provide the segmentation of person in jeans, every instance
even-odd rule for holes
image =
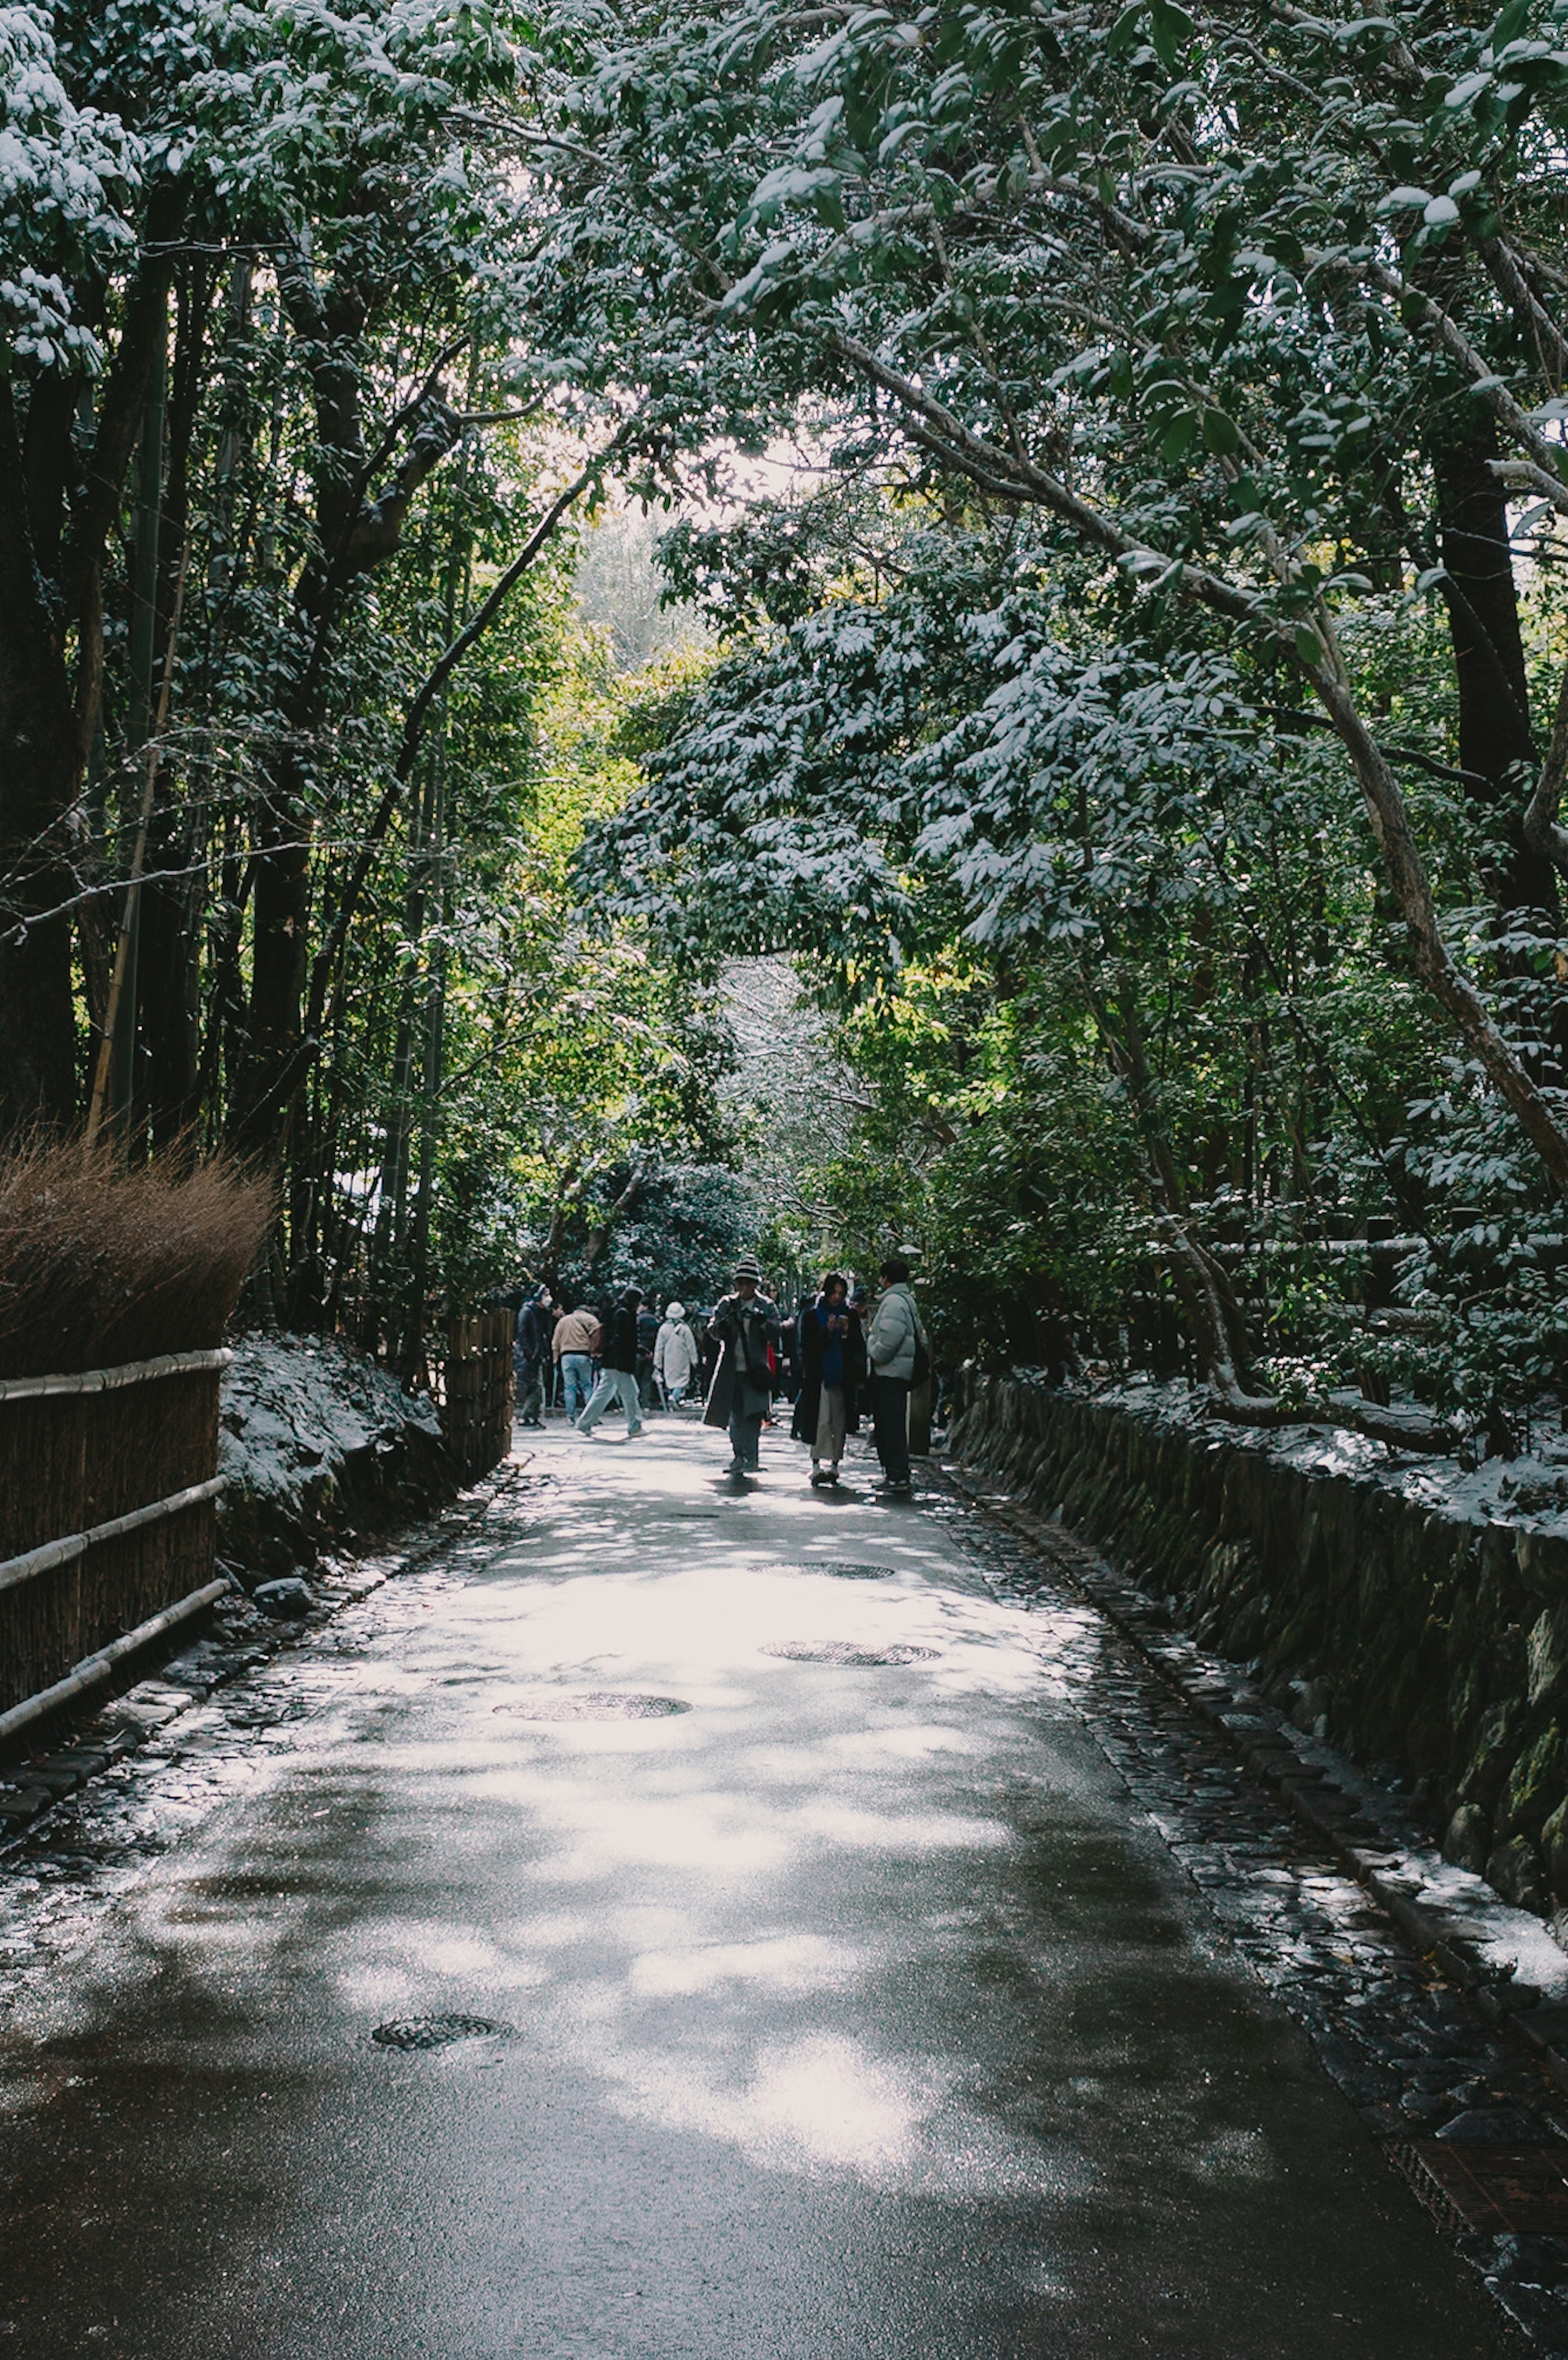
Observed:
[[[782,1337],[776,1305],[760,1293],[761,1270],[754,1256],[746,1256],[735,1266],[734,1291],[716,1306],[706,1332],[721,1349],[704,1414],[704,1425],[728,1429],[733,1455],[728,1472],[736,1476],[757,1472],[761,1422],[771,1407],[774,1367]]]
[[[866,1372],[866,1342],[859,1316],[849,1306],[847,1280],[838,1271],[825,1273],[817,1301],[800,1312],[798,1320],[802,1372],[792,1429],[795,1437],[811,1446],[811,1485],[837,1484],[854,1393]]]
[[[601,1349],[603,1338],[600,1321],[587,1306],[581,1306],[565,1314],[556,1326],[551,1350],[561,1372],[565,1415],[573,1423],[587,1403],[593,1388],[593,1361]]]
[[[604,1410],[617,1400],[626,1411],[628,1439],[641,1433],[642,1415],[637,1379],[639,1290],[628,1286],[611,1314],[601,1376],[585,1409],[575,1422],[579,1432],[585,1436],[593,1432]]]
[[[883,1489],[894,1495],[906,1496],[912,1492],[909,1440],[909,1401],[916,1361],[917,1346],[923,1338],[914,1297],[909,1284],[909,1265],[901,1257],[891,1257],[881,1265],[882,1291],[867,1336],[867,1349],[872,1371],[875,1444],[884,1470]]]

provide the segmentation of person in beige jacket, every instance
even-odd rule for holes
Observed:
[[[587,1404],[593,1390],[593,1363],[602,1350],[603,1336],[599,1319],[585,1305],[565,1314],[557,1323],[552,1342],[552,1353],[561,1371],[565,1413],[569,1420],[574,1420]]]

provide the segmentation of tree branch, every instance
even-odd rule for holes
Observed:
[[[1133,537],[1074,494],[1054,474],[985,442],[919,385],[853,338],[840,333],[831,339],[835,351],[888,392],[915,421],[913,432],[962,473],[993,489],[1011,486],[1009,497],[1031,501],[1062,519],[1092,545],[1175,585],[1218,614],[1267,632],[1312,685],[1351,758],[1374,834],[1397,893],[1419,975],[1450,1016],[1538,1152],[1554,1194],[1568,1197],[1568,1135],[1498,1029],[1477,992],[1456,967],[1441,930],[1436,905],[1394,772],[1366,726],[1341,672],[1332,639],[1321,661],[1307,661],[1287,619],[1271,614],[1257,595],[1181,559],[1170,558]],[[1508,409],[1550,464],[1552,453],[1508,396]],[[1377,274],[1394,292],[1405,292],[1406,282],[1390,271]],[[1447,317],[1421,296],[1440,328]],[[1460,349],[1470,350],[1454,330]]]
[[[419,750],[431,706],[468,652],[493,623],[513,589],[551,536],[562,516],[590,483],[595,480],[623,442],[629,429],[625,429],[556,497],[467,626],[450,643],[408,705],[394,769],[341,892],[333,923],[313,962],[302,1049],[310,1051],[301,1074],[321,1048],[314,1037],[320,1027],[330,978],[357,909],[373,865],[399,805]]]
[[[1523,833],[1533,849],[1548,858],[1564,876],[1568,876],[1568,831],[1562,826],[1558,817],[1568,769],[1568,669],[1564,671],[1560,689],[1552,734],[1545,761],[1523,818]]]

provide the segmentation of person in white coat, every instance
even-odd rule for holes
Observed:
[[[654,1373],[662,1390],[667,1410],[679,1410],[700,1361],[700,1350],[693,1329],[687,1320],[684,1305],[674,1299],[667,1306],[654,1343]]]
[[[925,1357],[925,1339],[909,1282],[909,1264],[899,1256],[883,1262],[880,1273],[884,1286],[867,1333],[867,1349],[872,1371],[876,1447],[884,1469],[883,1490],[898,1496],[908,1496],[912,1490],[909,1437],[909,1402],[919,1358]]]

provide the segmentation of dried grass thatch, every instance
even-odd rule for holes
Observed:
[[[0,1377],[82,1371],[217,1345],[266,1234],[273,1209],[273,1189],[226,1164],[174,1159],[128,1168],[110,1151],[84,1152],[81,1145],[37,1142],[0,1153]]]

